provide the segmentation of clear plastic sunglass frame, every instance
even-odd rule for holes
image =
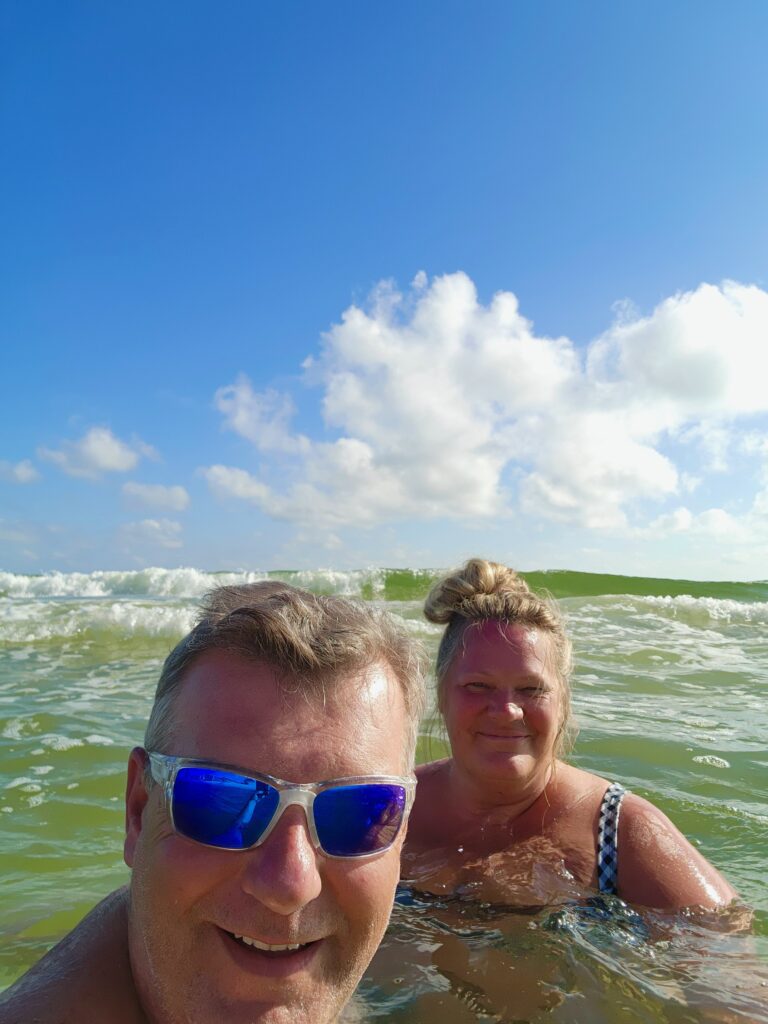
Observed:
[[[328,857],[335,859],[358,859],[377,856],[391,848],[407,821],[415,794],[416,782],[414,776],[376,775],[343,777],[312,783],[292,783],[230,764],[146,751],[152,779],[163,787],[166,810],[175,833],[190,841],[216,849],[237,853],[256,848],[265,842],[289,806],[298,805],[304,809],[308,830],[314,847]],[[271,786],[278,792],[279,800],[273,815],[264,831],[256,842],[248,847],[236,848],[201,842],[185,835],[176,828],[173,812],[173,787],[178,771],[185,766],[224,771]],[[401,822],[391,842],[373,851],[346,855],[328,853],[320,841],[316,828],[313,805],[317,795],[332,788],[371,784],[400,785],[405,789],[405,804]]]

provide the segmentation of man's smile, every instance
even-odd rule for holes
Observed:
[[[258,941],[260,940],[243,935],[232,933],[234,938],[248,946],[267,952],[279,952],[294,951],[300,949],[308,943],[288,944],[281,945],[279,944],[269,944]]]
[[[305,970],[319,952],[323,944],[322,939],[300,944],[284,944],[266,943],[260,940],[219,929],[225,948],[239,970],[261,976],[289,977]]]

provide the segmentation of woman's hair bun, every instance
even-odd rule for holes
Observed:
[[[432,587],[425,601],[424,612],[426,619],[437,624],[447,624],[454,615],[469,618],[493,618],[502,616],[510,598],[518,599],[530,593],[528,585],[514,570],[502,564],[473,557],[461,568],[440,580]]]

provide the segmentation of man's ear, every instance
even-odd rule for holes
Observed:
[[[124,844],[124,858],[127,865],[132,868],[136,845],[142,829],[142,817],[149,795],[146,786],[146,752],[140,747],[136,747],[131,752],[128,763],[125,803],[125,818],[126,834]]]

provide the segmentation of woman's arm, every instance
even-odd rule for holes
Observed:
[[[651,803],[633,794],[627,794],[622,803],[618,834],[618,895],[627,902],[642,906],[671,910],[694,906],[712,910],[726,906],[737,896],[736,892],[717,870],[701,855],[662,812]]]

